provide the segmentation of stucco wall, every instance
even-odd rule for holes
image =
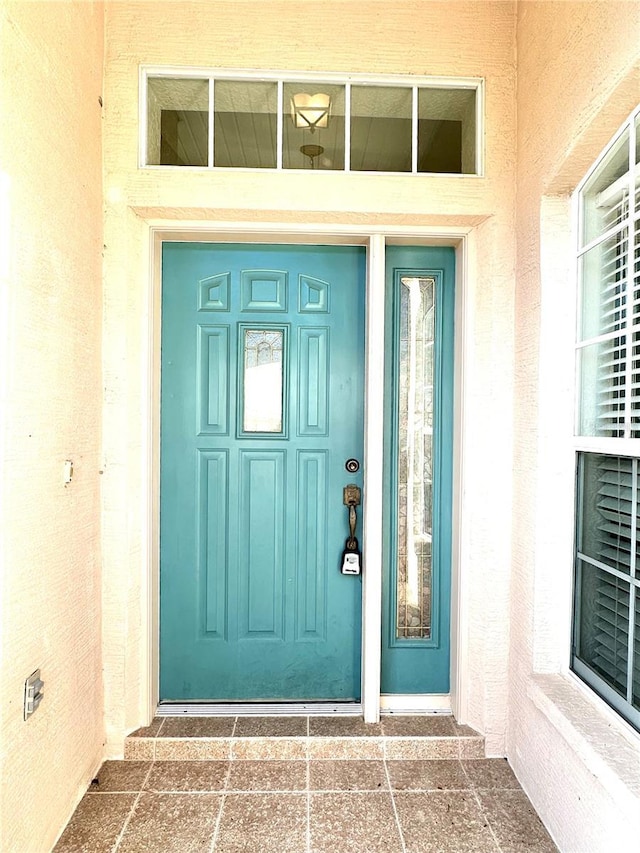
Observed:
[[[574,268],[569,194],[640,99],[640,3],[525,2],[518,5],[517,277],[515,311],[516,335],[513,551],[508,758],[563,852],[580,853],[635,848],[640,831],[640,739],[568,675],[571,596],[573,517],[572,395],[573,391]]]
[[[0,383],[2,467],[1,486],[2,567],[1,780],[1,850],[13,853],[40,853],[49,849],[100,762],[104,742],[101,649],[100,507],[102,252],[101,108],[98,102],[102,87],[103,11],[101,3],[0,3],[0,222]],[[39,666],[45,683],[45,698],[36,714],[25,722],[22,709],[25,678]],[[73,481],[63,485],[64,459],[74,460]]]
[[[467,622],[469,703],[462,716],[486,734],[491,753],[504,753],[510,544],[509,519],[511,460],[512,327],[515,163],[515,8],[513,3],[316,1],[216,2],[107,4],[105,83],[105,407],[104,558],[105,694],[109,749],[117,754],[125,731],[140,723],[145,714],[144,614],[140,601],[145,588],[148,552],[144,532],[149,514],[141,463],[147,451],[146,420],[149,408],[143,384],[147,345],[148,248],[146,220],[334,222],[366,228],[371,223],[440,225],[446,223],[474,228],[474,260],[468,285],[468,357],[465,380],[465,530],[463,552]],[[164,172],[138,169],[138,72],[140,64],[428,75],[480,76],[486,78],[486,176],[482,178],[445,178],[327,174]]]

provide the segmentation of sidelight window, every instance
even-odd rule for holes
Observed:
[[[431,638],[431,627],[433,512],[433,440],[435,296],[436,291],[434,278],[403,276],[400,281],[398,416],[398,556],[396,601],[397,605],[396,637],[401,638]]]

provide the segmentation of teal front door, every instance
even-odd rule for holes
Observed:
[[[344,470],[347,459],[363,460],[364,258],[363,248],[190,243],[163,244],[162,293],[160,536],[160,701],[307,700],[357,700],[360,695],[361,623],[361,578],[340,574],[339,561],[349,529],[342,488],[350,482],[362,487],[362,467],[355,475]]]
[[[385,555],[381,691],[387,694],[449,694],[452,506],[452,480],[455,256],[453,248],[393,246],[386,251],[386,346]]]

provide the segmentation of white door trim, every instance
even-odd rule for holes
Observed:
[[[457,249],[454,480],[451,627],[451,709],[461,723],[465,721],[467,708],[466,647],[466,607],[462,597],[462,572],[464,535],[462,450],[464,435],[462,416],[464,405],[463,368],[466,351],[466,288],[468,280],[468,243],[472,228],[379,226],[303,225],[237,222],[193,222],[148,219],[149,282],[147,292],[147,338],[143,390],[148,407],[143,439],[142,475],[146,488],[141,616],[143,641],[142,666],[148,675],[140,697],[140,725],[148,724],[158,704],[159,676],[159,483],[161,244],[166,240],[226,242],[331,243],[366,245],[368,249],[368,276],[366,292],[365,440],[363,561],[366,568],[363,580],[362,669],[362,705],[365,722],[378,722],[381,707],[380,680],[381,595],[382,591],[383,394],[385,255],[385,244],[453,245]],[[423,709],[418,699],[415,710],[429,710],[427,700]]]

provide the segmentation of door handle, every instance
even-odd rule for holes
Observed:
[[[349,533],[342,556],[341,565],[341,570],[342,574],[350,574],[359,575],[361,572],[361,556],[357,539],[355,535],[357,524],[357,514],[356,507],[360,505],[361,501],[361,490],[356,484],[349,484],[343,488],[343,504],[348,507],[349,513]]]
[[[356,507],[360,505],[361,501],[361,490],[356,484],[350,484],[344,487],[343,494],[343,504],[349,508],[349,527],[350,533],[349,540],[355,540],[355,535],[357,520]]]

